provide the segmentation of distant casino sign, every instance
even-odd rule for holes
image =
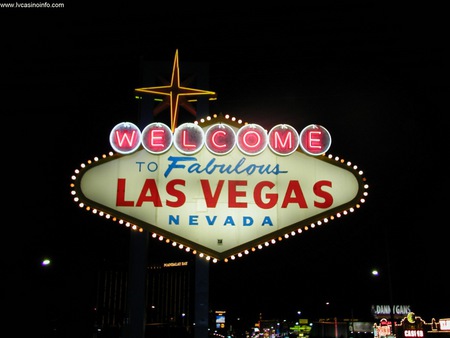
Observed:
[[[222,116],[215,116],[196,123],[184,123],[173,131],[163,123],[151,123],[141,130],[131,122],[118,123],[110,132],[109,139],[111,146],[116,152],[85,164],[72,176],[74,201],[87,210],[123,223],[152,232],[153,237],[170,240],[174,246],[197,253],[215,261],[234,258],[331,221],[354,211],[366,200],[367,186],[362,171],[350,162],[337,157],[325,156],[331,144],[331,137],[327,129],[319,125],[309,125],[299,133],[291,125],[279,124],[267,131],[258,124],[242,124]]]
[[[380,319],[378,318],[391,317],[391,306],[389,305],[372,305],[372,312],[375,318]],[[411,306],[409,305],[393,305],[393,312],[392,314],[394,318],[401,318],[411,312]]]

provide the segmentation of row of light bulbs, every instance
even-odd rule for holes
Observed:
[[[228,262],[244,256],[259,249],[259,250],[274,244],[304,231],[307,231],[337,218],[348,215],[350,213],[361,207],[361,204],[365,203],[365,199],[368,194],[368,185],[366,182],[364,186],[363,198],[355,206],[324,219],[303,227],[291,232],[257,245],[257,246],[243,251],[224,259],[224,262]],[[118,219],[108,213],[86,205],[79,199],[74,189],[76,180],[80,170],[76,169],[74,174],[71,178],[73,182],[69,185],[72,188],[71,193],[74,198],[74,202],[78,203],[79,207],[98,215],[114,221],[117,221],[134,231],[144,232],[144,229],[136,225],[122,219]],[[190,252],[215,263],[219,261],[217,258],[211,256],[174,241],[171,241],[170,239],[156,233],[152,233],[151,237],[170,244],[171,242],[173,247],[177,247],[181,250],[184,250],[189,253]],[[347,160],[346,165],[357,171],[360,176],[363,175],[363,171],[358,169],[358,167]],[[329,154],[327,157],[343,164],[346,161],[340,157]],[[100,160],[97,156],[92,160],[88,160],[87,165],[83,163],[81,165],[82,170],[91,164]],[[228,115],[224,115],[225,118],[237,123],[242,124],[242,121]],[[200,120],[201,123],[204,123],[213,119],[209,116]],[[107,156],[113,156],[114,152],[109,152],[108,155],[103,154],[102,159],[107,158]],[[364,183],[366,180],[363,176],[362,179]],[[212,118],[217,118],[216,113]]]

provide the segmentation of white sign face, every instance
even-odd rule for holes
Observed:
[[[237,147],[227,150],[226,155],[217,155],[205,147],[192,154],[181,153],[175,146],[160,154],[154,154],[141,147],[138,151],[124,155],[118,154],[99,161],[81,171],[76,180],[75,189],[80,201],[164,237],[217,259],[223,259],[301,228],[334,216],[352,208],[361,202],[364,191],[362,179],[356,170],[343,163],[323,156],[315,157],[298,150],[286,156],[280,156],[267,147],[258,154],[251,156],[247,155]]]

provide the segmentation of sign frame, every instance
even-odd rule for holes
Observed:
[[[214,261],[234,259],[241,256],[276,243],[302,232],[318,227],[353,212],[365,202],[368,186],[363,173],[357,166],[341,158],[323,154],[316,156],[308,154],[298,147],[297,151],[318,161],[322,161],[350,172],[357,179],[358,189],[354,198],[343,204],[337,205],[330,209],[307,218],[244,243],[222,252],[218,252],[210,248],[149,223],[130,215],[111,208],[87,197],[82,191],[81,182],[87,171],[97,166],[128,156],[128,154],[122,154],[111,152],[100,159],[97,158],[81,166],[72,177],[72,193],[74,200],[81,207],[96,214],[121,223],[141,231],[146,230],[152,233],[152,237],[162,240],[187,251],[191,251]],[[215,115],[214,118],[202,119],[199,124],[204,128],[216,123],[225,123],[239,129],[242,125],[234,119]],[[145,150],[141,144],[137,151]]]

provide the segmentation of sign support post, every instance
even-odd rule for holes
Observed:
[[[129,309],[128,310],[128,337],[133,338],[145,338],[146,311],[146,303],[147,299],[145,290],[147,273],[148,237],[148,231],[145,230],[142,232],[130,230],[130,246],[129,269],[128,302]]]
[[[195,314],[194,319],[195,317],[194,338],[208,338],[209,298],[209,261],[207,261],[203,258],[196,256],[195,267]]]
[[[130,338],[145,338],[146,311],[146,303],[147,299],[145,289],[147,274],[147,266],[148,246],[149,232],[143,228],[143,232],[133,231],[130,232],[130,264],[129,291],[128,295],[129,305],[129,315],[128,322]],[[208,338],[209,282],[209,262],[202,259],[197,256],[195,264],[195,307],[194,305],[195,330],[194,328],[195,338]],[[142,129],[148,124],[153,121],[153,114],[148,113],[152,111],[153,105],[152,101],[147,97],[141,101],[139,116],[139,124]],[[156,73],[155,65],[141,63],[141,72],[143,76],[143,82],[148,83],[153,83]],[[197,79],[201,85],[207,85],[208,73],[206,67],[201,67],[197,66],[194,72],[198,74]],[[199,115],[206,116],[208,111],[208,99],[198,98],[197,113]],[[176,53],[174,65],[174,71],[172,75],[172,87],[166,89],[168,93],[178,92],[180,88],[174,87],[174,73],[178,72],[178,53]],[[171,119],[172,130],[177,127],[177,120],[173,118],[178,116],[178,107],[173,107],[170,101]],[[211,92],[197,90],[190,88],[184,88],[184,90],[191,90],[193,95],[205,95],[210,96]]]

